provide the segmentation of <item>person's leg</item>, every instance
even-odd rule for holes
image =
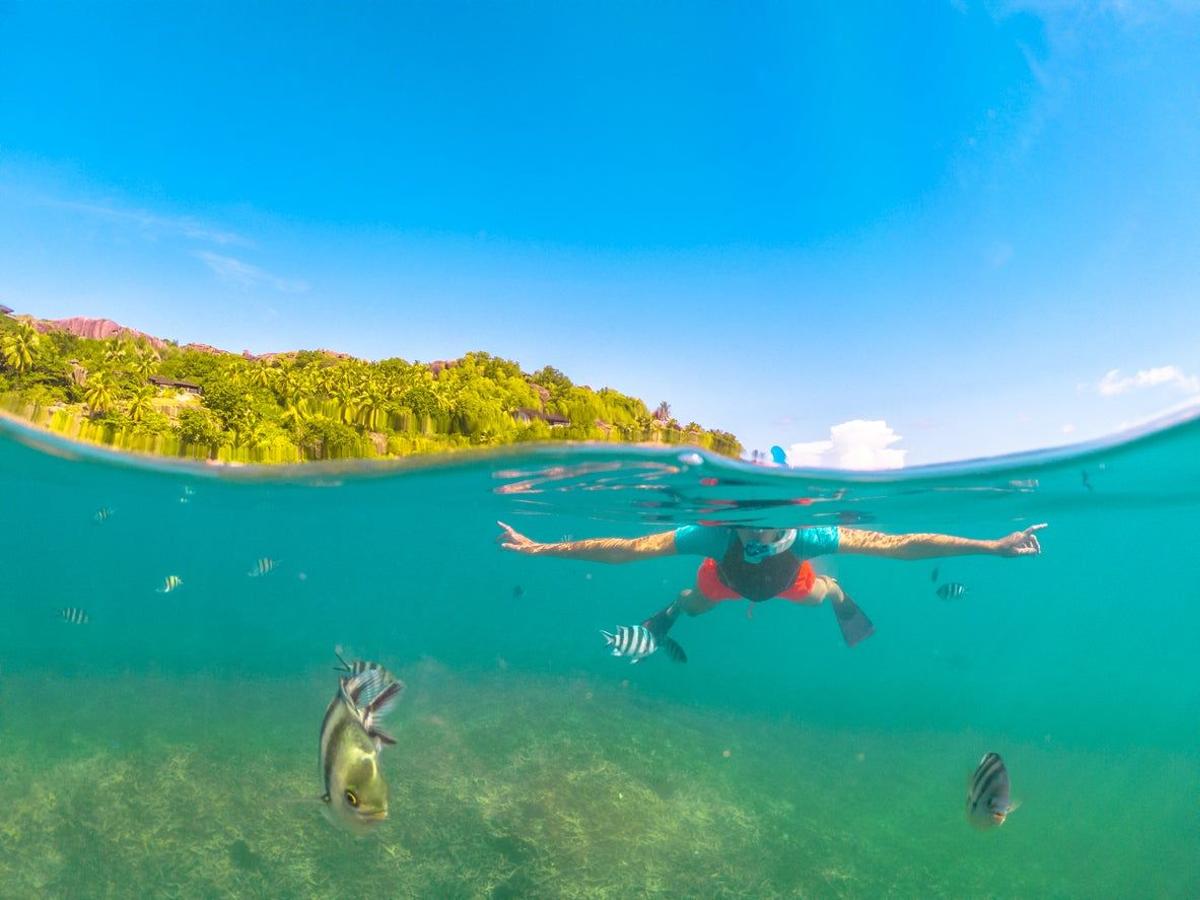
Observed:
[[[675,600],[643,623],[657,637],[665,636],[675,622],[681,612],[685,613],[690,617],[700,615],[714,608],[717,602],[707,598],[697,589],[688,588],[681,591]]]
[[[705,559],[697,573],[695,587],[682,590],[674,601],[643,623],[656,637],[666,636],[681,612],[693,617],[708,612],[723,600],[743,599],[721,582],[714,559]]]
[[[837,581],[830,576],[816,575],[812,587],[804,599],[792,601],[803,603],[807,605],[819,605],[827,599],[835,603],[840,602],[845,595]]]
[[[701,615],[713,609],[720,601],[711,599],[706,596],[697,588],[689,588],[681,591],[673,605],[691,617]]]
[[[874,630],[873,624],[842,588],[835,578],[816,574],[806,561],[798,572],[794,584],[779,596],[791,602],[804,605],[818,605],[829,600],[833,608],[844,639],[848,646],[853,646],[870,636]]]

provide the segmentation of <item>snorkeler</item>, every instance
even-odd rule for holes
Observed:
[[[833,577],[816,574],[809,560],[825,554],[857,554],[907,560],[978,554],[1011,557],[1035,555],[1042,551],[1036,533],[1047,526],[1041,523],[995,540],[981,540],[931,533],[889,534],[841,526],[820,526],[785,529],[767,529],[690,525],[638,538],[602,538],[541,544],[498,522],[504,533],[499,538],[502,547],[512,552],[613,563],[676,555],[704,556],[696,576],[695,587],[683,590],[675,601],[643,623],[659,639],[666,635],[681,611],[693,617],[711,611],[719,602],[745,599],[755,603],[778,597],[800,605],[818,605],[829,598],[846,642],[851,647],[873,634],[872,623]]]

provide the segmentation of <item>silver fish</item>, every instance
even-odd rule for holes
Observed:
[[[63,620],[71,624],[78,625],[88,624],[89,620],[88,612],[80,608],[68,607],[61,609],[60,614]]]
[[[259,577],[264,576],[273,571],[280,563],[273,559],[264,557],[257,560],[253,568],[247,573],[249,577]]]
[[[396,744],[396,740],[381,730],[380,721],[398,700],[404,689],[403,683],[386,676],[384,668],[368,664],[356,674],[339,679],[339,689],[327,709],[320,730],[319,755],[324,791],[322,800],[330,817],[336,822],[356,830],[363,830],[386,819],[388,814],[388,786],[379,768],[379,754],[384,746]]]
[[[941,585],[936,592],[939,597],[944,600],[959,599],[968,592],[968,588],[964,584],[952,582]]]
[[[106,507],[102,507],[95,513],[94,518],[95,522],[104,523],[112,516],[112,510]]]
[[[1002,825],[1009,814],[1018,807],[1011,801],[1009,775],[1001,757],[993,752],[988,752],[982,758],[977,768],[968,781],[966,811],[968,819],[973,826],[980,829],[986,829]]]

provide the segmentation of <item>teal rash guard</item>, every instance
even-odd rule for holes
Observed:
[[[675,529],[676,552],[682,555],[692,555],[721,560],[736,537],[735,528],[724,526],[713,527],[690,525]],[[840,538],[838,526],[813,526],[799,528],[790,551],[803,560],[838,552]]]

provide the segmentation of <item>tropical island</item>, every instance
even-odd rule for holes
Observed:
[[[328,350],[304,350],[255,356],[156,338],[103,319],[38,320],[0,305],[0,403],[8,411],[66,436],[128,450],[213,461],[288,463],[326,459],[383,458],[538,441],[558,440],[687,444],[735,457],[743,450],[734,434],[675,420],[665,400],[652,412],[643,401],[607,387],[596,390],[576,383],[550,365],[528,375],[516,362],[473,351],[458,359],[421,363],[395,357],[372,362]]]

